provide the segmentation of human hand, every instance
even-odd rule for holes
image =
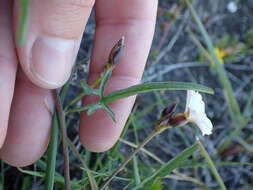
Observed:
[[[49,140],[52,117],[50,110],[54,108],[53,98],[50,90],[61,86],[68,80],[78,51],[84,28],[94,3],[94,0],[30,0],[27,38],[24,44],[20,46],[14,42],[13,37],[17,31],[18,19],[18,0],[14,3],[10,0],[0,0],[0,101],[0,154],[1,158],[12,165],[19,166],[29,165],[39,159],[46,150]],[[126,39],[124,55],[120,63],[114,71],[106,90],[111,91],[132,86],[140,81],[152,41],[156,17],[157,5],[157,0],[96,0],[96,31],[93,48],[89,78],[90,82],[97,78],[105,63],[111,48],[123,35]],[[135,100],[134,96],[110,104],[116,115],[116,124],[102,109],[90,116],[81,113],[80,139],[83,145],[91,151],[99,152],[107,150],[112,147],[119,137]]]

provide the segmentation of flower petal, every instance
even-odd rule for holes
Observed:
[[[194,119],[195,120],[190,120],[197,125],[197,127],[201,130],[203,137],[204,135],[208,135],[212,134],[213,125],[212,124],[209,118],[204,114],[205,115],[200,115],[199,117]]]
[[[189,110],[193,110],[199,113],[205,113],[205,104],[203,100],[202,99],[202,95],[197,92],[190,90],[187,94],[187,100],[188,98],[187,106]]]
[[[197,92],[190,90],[187,91],[186,107],[185,111],[187,116],[187,120],[196,124],[200,129],[203,135],[210,135],[212,132],[213,126],[211,122],[205,113],[205,104],[202,98],[201,94],[200,94]]]
[[[191,96],[191,91],[193,90],[187,90],[186,104],[185,108],[185,112],[187,112],[189,107],[189,104]]]

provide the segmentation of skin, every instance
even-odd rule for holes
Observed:
[[[126,39],[126,46],[122,60],[115,70],[106,88],[107,92],[128,87],[140,82],[152,41],[155,24],[157,8],[157,0],[96,0],[96,3],[92,0],[30,0],[29,19],[27,39],[22,46],[16,44],[14,38],[19,20],[19,0],[0,0],[0,99],[0,157],[9,164],[16,166],[25,166],[31,164],[40,158],[46,150],[49,140],[50,130],[54,105],[51,90],[62,86],[68,79],[75,60],[85,26],[93,6],[96,12],[96,30],[93,47],[89,80],[91,82],[96,79],[106,61],[111,48],[124,35]],[[81,113],[80,139],[85,148],[95,152],[101,152],[110,149],[118,139],[134,103],[136,97],[130,97],[110,104],[116,115],[116,123],[102,110],[88,117],[85,113]],[[89,97],[84,100],[85,103],[94,101],[94,97]]]

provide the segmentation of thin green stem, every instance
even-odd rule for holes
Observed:
[[[253,86],[249,95],[248,99],[244,108],[243,114],[245,115],[243,116],[250,117],[251,117],[252,113],[253,114],[252,110],[253,98]]]
[[[81,99],[87,94],[85,92],[81,92],[81,93],[66,105],[64,109],[66,111],[68,110],[70,106],[72,106],[78,102],[82,100]],[[96,87],[101,82],[103,75],[101,74],[99,78],[94,81],[91,85],[92,88]]]
[[[71,102],[67,104],[64,110],[67,111],[69,107],[75,104],[81,100],[86,94],[85,92],[81,92],[80,94],[71,101],[69,101]]]
[[[225,93],[225,97],[231,110],[232,110],[233,115],[230,117],[241,117],[241,114],[239,106],[234,94],[232,87],[232,86],[229,80],[226,72],[224,68],[223,64],[221,64],[214,50],[214,47],[212,42],[205,28],[196,12],[189,1],[190,0],[186,0],[186,2],[197,24],[202,35],[203,36],[207,47],[215,64],[214,65],[219,78],[221,84],[224,89]]]
[[[241,119],[240,122],[235,123],[235,121],[233,122],[236,127],[225,139],[224,137],[224,141],[220,144],[219,149],[219,151],[220,153],[224,151],[230,144],[234,138],[234,137],[238,136],[243,128],[247,125],[250,120],[250,118],[244,118],[246,119]]]
[[[140,175],[138,165],[138,158],[139,157],[135,156],[133,158],[133,168],[134,172],[135,182],[137,184],[141,183]],[[137,131],[136,126],[136,125],[134,121],[132,121],[133,126],[134,130],[135,142],[138,146],[139,142]]]
[[[70,172],[69,165],[69,156],[67,139],[66,128],[65,114],[63,110],[59,94],[57,90],[54,90],[53,93],[56,106],[56,108],[59,120],[59,124],[61,132],[62,138],[63,151],[64,155],[64,168],[65,186],[66,190],[71,190]]]
[[[4,163],[5,162],[1,161],[1,179],[0,183],[1,181],[0,186],[0,190],[4,190],[4,186],[6,186],[4,184],[5,180],[4,167]]]
[[[138,190],[149,189],[149,188],[153,183],[155,181],[159,179],[161,179],[165,177],[175,169],[179,167],[179,165],[183,162],[190,156],[198,149],[198,145],[196,142],[195,144],[186,149],[181,152],[175,157],[168,162],[161,166],[161,168],[155,171],[151,176],[147,177],[138,185],[131,190]]]
[[[58,142],[58,132],[59,134],[58,127],[58,121],[57,116],[58,115],[54,114],[53,121],[53,126],[51,130],[51,134],[50,143],[48,148],[47,161],[45,179],[45,185],[44,189],[47,190],[53,190],[54,188],[54,183],[56,163],[56,159]]]
[[[120,166],[115,172],[113,172],[111,176],[104,182],[100,188],[100,190],[102,190],[106,188],[112,180],[131,160],[147,143],[157,135],[164,131],[167,128],[160,128],[160,130],[155,130],[147,136],[141,144],[132,152]]]
[[[25,190],[30,189],[31,181],[31,177],[29,176],[25,176],[27,177],[24,177],[21,188],[21,190]]]
[[[230,144],[234,137],[239,136],[239,135],[241,131],[244,127],[245,126],[250,122],[251,118],[251,117],[253,113],[251,108],[253,100],[253,87],[252,89],[249,96],[248,100],[243,111],[244,118],[241,118],[239,122],[234,121],[234,125],[237,125],[235,129],[226,137],[219,147],[219,152],[223,152],[225,148],[227,148]]]
[[[220,186],[222,190],[227,190],[227,189],[224,183],[215,166],[213,162],[203,145],[200,140],[197,140],[197,142],[199,146],[199,148],[203,157],[204,157],[208,165],[214,176],[216,180]]]
[[[19,45],[23,45],[25,43],[27,36],[28,24],[29,8],[30,0],[19,0],[19,11],[18,27],[16,35],[17,39],[18,46]]]
[[[69,143],[70,147],[72,150],[76,155],[78,159],[86,170],[88,177],[91,187],[92,190],[96,190],[98,189],[98,185],[97,185],[95,180],[92,174],[92,173],[89,168],[87,164],[80,153],[78,151],[75,146],[68,137],[67,141],[68,139],[68,145]]]

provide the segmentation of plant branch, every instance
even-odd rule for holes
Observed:
[[[65,117],[65,113],[64,113],[60,98],[58,90],[56,89],[57,90],[53,90],[53,94],[55,102],[57,114],[58,114],[60,130],[61,131],[63,148],[64,158],[64,168],[65,186],[66,190],[71,190],[70,172],[69,169],[69,156],[67,140],[66,127]]]
[[[227,189],[224,183],[215,166],[212,160],[207,152],[205,148],[199,139],[198,141],[197,139],[197,142],[199,146],[199,148],[203,157],[205,158],[208,165],[214,176],[216,180],[220,186],[222,190],[227,190]]]
[[[155,130],[147,136],[143,142],[134,150],[120,166],[102,185],[100,189],[101,190],[105,189],[107,186],[113,179],[131,160],[137,153],[141,151],[144,146],[154,137],[164,131],[167,128],[160,128],[156,130]]]
[[[87,172],[88,178],[90,182],[91,188],[93,190],[97,190],[98,188],[98,187],[94,178],[88,166],[82,156],[78,151],[75,146],[71,141],[69,138],[67,138],[68,142],[68,143],[70,146],[70,147],[75,154],[76,154],[77,158],[81,163],[86,170]]]

